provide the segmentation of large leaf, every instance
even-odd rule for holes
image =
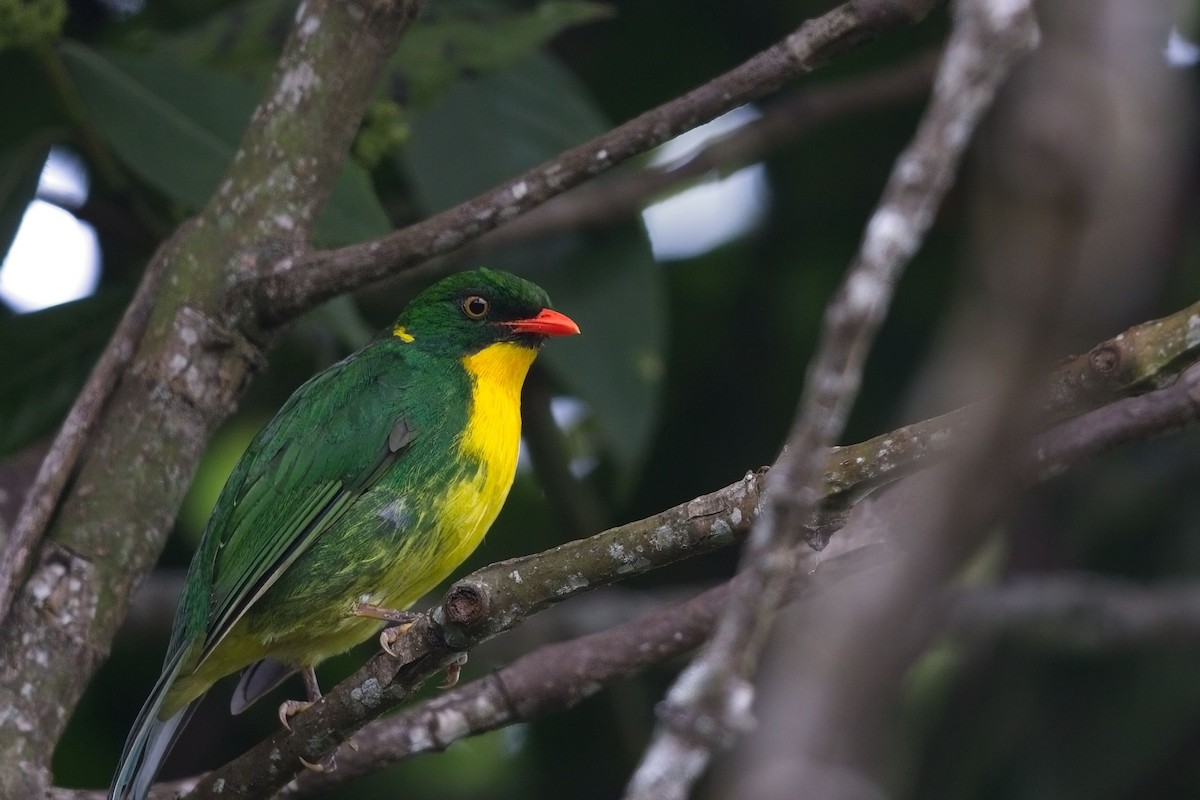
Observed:
[[[614,10],[605,4],[575,0],[551,0],[529,10],[516,11],[480,4],[466,8],[452,6],[440,13],[432,14],[410,30],[389,65],[389,77],[393,86],[403,86],[406,100],[418,105],[427,104],[465,76],[482,76],[513,65],[526,56],[537,51],[551,39],[565,29],[612,16]]]
[[[667,306],[662,274],[639,227],[630,227],[591,236],[556,269],[525,267],[517,263],[503,264],[536,280],[550,292],[556,306],[565,310],[580,325],[583,335],[556,342],[540,356],[574,393],[585,399],[595,413],[607,441],[629,476],[642,460],[654,430],[665,370],[666,322]]]
[[[567,236],[492,259],[490,263],[524,273],[545,285],[558,305],[580,323],[584,335],[546,349],[547,362],[568,387],[591,404],[610,449],[627,472],[639,463],[653,429],[663,369],[666,307],[663,279],[641,230],[632,228],[603,235]],[[549,57],[536,54],[512,68],[478,80],[459,83],[436,104],[414,120],[413,136],[403,153],[403,163],[420,198],[429,211],[438,211],[468,198],[608,129],[609,124],[574,77]]]
[[[0,458],[12,454],[38,438],[49,434],[60,422],[81,388],[92,366],[105,345],[128,300],[126,292],[101,293],[82,300],[62,304],[40,311],[0,319],[0,430]]]
[[[256,103],[257,92],[235,78],[183,65],[161,54],[134,56],[119,54],[105,55],[77,43],[64,42],[62,56],[96,126],[116,155],[143,180],[180,204],[188,213],[200,209],[215,189],[228,166]],[[389,230],[389,223],[377,200],[365,170],[349,163],[339,178],[317,228],[316,237],[322,244],[335,245],[375,237]]]

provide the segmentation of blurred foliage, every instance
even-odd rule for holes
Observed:
[[[656,264],[638,220],[600,232],[567,232],[515,248],[487,250],[479,262],[522,272],[546,285],[558,306],[580,321],[585,335],[549,348],[539,364],[559,392],[581,398],[589,413],[570,435],[580,487],[598,497],[614,522],[637,518],[719,487],[772,460],[789,423],[826,300],[858,244],[864,222],[921,109],[917,103],[844,117],[766,159],[771,198],[764,224],[747,236],[687,261]],[[170,0],[146,4],[75,0],[58,47],[0,49],[0,251],[6,250],[49,146],[73,148],[90,167],[93,192],[77,214],[96,228],[105,257],[100,291],[86,300],[19,317],[0,310],[0,456],[47,437],[84,381],[152,251],[171,228],[206,201],[232,154],[294,14],[294,1]],[[728,69],[827,8],[829,2],[766,0],[752,9],[718,0],[596,3],[447,0],[431,4],[397,53],[319,230],[319,246],[359,241],[456,203]],[[1104,657],[1034,652],[1003,644],[936,647],[914,667],[893,717],[895,747],[878,775],[896,798],[1191,798],[1200,793],[1200,694],[1195,679],[1200,652],[1166,649]],[[1200,436],[1192,433],[1134,447],[1035,490],[1007,524],[1008,545],[986,554],[975,576],[1079,567],[1148,581],[1200,573]],[[607,689],[567,714],[460,744],[339,790],[330,797],[499,798],[617,796],[652,727],[654,706],[672,671],[667,667]],[[163,560],[164,570],[185,567],[217,492],[248,439],[300,382],[366,341],[420,286],[403,278],[327,305],[294,324],[206,454]],[[905,278],[873,355],[846,437],[860,440],[913,418],[902,405],[953,289],[965,215],[956,192]],[[73,720],[54,765],[61,784],[99,787],[107,781],[126,731],[158,670],[167,632],[124,631]],[[268,702],[233,721],[219,687],[185,733],[166,775],[201,770],[235,754],[278,725]],[[552,546],[573,526],[556,517],[535,474],[523,468],[502,517],[467,567]],[[942,9],[921,25],[854,51],[808,79],[815,82],[878,71],[941,41],[947,22]],[[1200,235],[1178,221],[1177,267],[1159,304],[1130,307],[1100,325],[1109,331],[1178,307],[1200,295]],[[728,551],[637,580],[638,587],[713,580],[731,571],[737,555]],[[350,672],[373,648],[369,644],[321,668],[327,684]],[[463,680],[486,673],[497,664],[477,653]]]
[[[0,0],[0,49],[11,47],[35,46],[53,42],[59,35],[68,12],[66,0]]]

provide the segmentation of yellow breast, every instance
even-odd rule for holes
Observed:
[[[500,343],[488,347],[462,360],[473,381],[472,404],[467,426],[460,440],[461,453],[481,466],[473,479],[460,482],[450,490],[443,508],[443,524],[454,529],[455,553],[447,553],[447,561],[459,562],[473,551],[500,511],[513,481],[519,449],[520,431],[520,394],[524,379],[536,355],[536,350],[509,343]]]

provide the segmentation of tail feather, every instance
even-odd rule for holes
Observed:
[[[176,654],[167,664],[137,718],[126,742],[109,794],[109,800],[145,800],[159,770],[198,703],[199,699],[193,701],[166,720],[158,718],[168,689],[178,675],[183,653]]]

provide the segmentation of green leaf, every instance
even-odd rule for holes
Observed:
[[[575,0],[556,0],[542,3],[530,11],[503,10],[495,7],[477,7],[473,9],[452,9],[422,20],[408,32],[389,66],[390,84],[404,86],[405,100],[415,105],[427,104],[465,76],[481,76],[513,65],[529,54],[537,51],[551,39],[565,29],[613,16],[613,8],[605,4]]]
[[[32,141],[20,147],[15,147],[0,153],[0,263],[4,259],[19,228],[26,209],[31,201],[35,198],[41,172],[49,152],[49,145],[44,141]]]
[[[132,57],[115,54],[109,57],[77,43],[63,42],[62,56],[94,123],[117,157],[149,184],[191,210],[199,209],[209,198],[232,157],[235,144],[254,107],[255,96],[248,87],[229,77],[202,73],[157,56]]]
[[[629,478],[640,463],[653,435],[665,374],[666,320],[667,308],[661,268],[656,264],[640,227],[631,226],[588,237],[584,245],[568,257],[559,269],[521,270],[548,290],[555,304],[579,324],[583,335],[555,342],[540,356],[573,393],[586,400],[595,414],[605,439]]]
[[[402,153],[402,163],[412,179],[420,199],[429,211],[440,211],[469,198],[611,128],[580,82],[549,56],[534,54],[515,66],[497,74],[456,84],[436,105],[414,117],[410,141]]]
[[[126,292],[101,292],[83,300],[57,305],[44,310],[0,319],[0,340],[5,344],[0,350],[0,458],[16,452],[31,442],[52,432],[60,423],[81,388],[116,324],[129,298]]]
[[[336,247],[379,237],[393,230],[391,222],[384,211],[375,192],[370,175],[362,166],[348,160],[332,189],[329,200],[319,218],[314,233],[314,241],[321,247]]]
[[[557,306],[577,320],[584,333],[546,349],[546,362],[571,391],[587,401],[596,415],[605,442],[628,477],[643,457],[654,427],[663,374],[666,306],[664,280],[640,228],[584,236],[573,234],[490,258],[488,264],[522,273],[546,286]],[[549,57],[536,54],[512,68],[482,79],[458,83],[438,103],[414,119],[412,138],[403,152],[403,163],[421,202],[431,212],[452,206],[610,128],[608,123],[575,77]]]
[[[105,55],[76,43],[63,42],[62,56],[95,124],[118,158],[146,182],[180,204],[188,212],[195,212],[207,202],[232,159],[244,129],[256,105],[257,91],[233,78],[181,64],[161,54],[135,56],[119,54]],[[391,227],[374,193],[368,173],[350,162],[338,178],[314,237],[324,245],[342,244],[382,235]]]

